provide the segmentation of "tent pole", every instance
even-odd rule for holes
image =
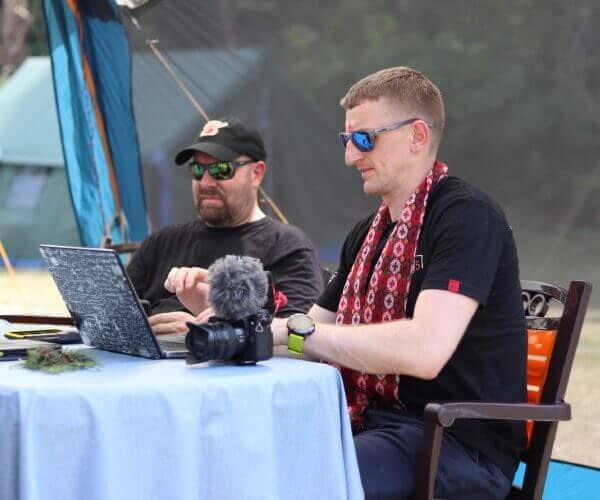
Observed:
[[[195,99],[179,78],[178,78],[173,70],[164,57],[156,47],[159,41],[156,39],[146,40],[146,44],[153,52],[157,58],[169,73],[174,80],[188,99],[194,106],[203,118],[207,121],[211,120],[206,112]]]
[[[13,287],[17,290],[21,303],[24,308],[27,308],[29,304],[25,299],[25,297],[13,267],[12,266],[10,260],[3,244],[0,239],[0,256],[1,256],[7,271],[10,280],[13,284]]]

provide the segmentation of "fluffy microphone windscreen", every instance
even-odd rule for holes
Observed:
[[[259,259],[246,256],[228,255],[216,260],[208,269],[209,274],[208,281],[209,287],[208,302],[214,310],[216,315],[227,320],[238,320],[255,313],[266,304],[268,293],[268,285],[267,276]]]

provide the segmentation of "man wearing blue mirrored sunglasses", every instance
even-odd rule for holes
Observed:
[[[348,167],[355,168],[360,175],[365,193],[382,198],[379,209],[359,222],[347,237],[341,253],[339,269],[307,316],[273,322],[275,345],[287,345],[292,352],[332,363],[341,368],[353,427],[359,467],[366,498],[409,499],[414,494],[418,456],[423,447],[423,409],[428,402],[465,401],[526,402],[526,332],[521,300],[517,251],[512,232],[503,211],[489,196],[461,179],[448,176],[448,167],[437,159],[445,121],[442,95],[429,78],[409,67],[384,69],[355,83],[340,103],[346,112],[345,131],[339,134]],[[506,498],[525,440],[525,426],[521,423],[472,420],[458,420],[444,432],[435,489],[435,497],[466,500]]]

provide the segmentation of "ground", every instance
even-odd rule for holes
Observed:
[[[592,444],[600,442],[600,420],[596,411],[600,409],[600,327],[600,309],[595,308],[588,311],[567,391],[566,399],[572,406],[573,420],[559,425],[557,438],[553,453],[554,458],[600,467],[600,448]],[[34,270],[19,270],[16,279],[11,279],[4,269],[0,269],[0,313],[28,312],[66,314],[66,308],[50,276],[46,271]]]

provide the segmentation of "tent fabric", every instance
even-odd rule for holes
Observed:
[[[121,203],[129,228],[129,239],[135,241],[141,240],[148,235],[146,208],[141,170],[140,155],[131,97],[131,58],[128,39],[121,22],[119,10],[113,1],[101,2],[90,0],[80,1],[84,15],[84,25],[86,29],[85,46],[96,87],[98,102],[104,123],[117,183]]]
[[[38,247],[40,243],[72,245],[81,245],[65,178],[64,162],[51,74],[49,57],[29,57],[0,89],[0,201],[0,236],[14,265],[24,261],[29,265],[40,258]]]
[[[184,96],[175,82],[151,52],[140,50],[133,52],[134,106],[140,141],[145,189],[151,221],[156,228],[177,222],[186,222],[196,217],[190,189],[190,180],[184,168],[174,166],[173,159],[177,151],[194,140],[205,122],[198,112]],[[226,106],[237,95],[247,96],[251,84],[262,67],[263,54],[253,49],[240,49],[235,51],[221,50],[198,50],[164,51],[164,55],[174,68],[192,69],[186,73],[179,72],[181,80],[211,117],[216,118],[232,114],[247,119],[247,115],[237,106]],[[259,105],[259,101],[251,98],[244,107]],[[247,122],[259,126],[252,119]],[[273,174],[269,171],[267,181]]]
[[[50,83],[50,63],[48,57],[29,57],[0,89],[0,163],[50,167],[63,167],[64,163],[54,99],[53,88]]]
[[[562,461],[553,460],[550,464],[547,477],[543,496],[543,500],[588,500],[598,498],[598,486],[600,478],[600,469]],[[517,473],[515,479],[515,484],[519,485],[523,482],[524,467],[522,464]]]
[[[220,49],[172,49],[161,47],[162,53],[184,84],[212,118],[236,115],[261,131],[267,151],[267,174],[263,183],[264,189],[276,202],[291,222],[305,230],[328,263],[337,260],[337,248],[353,224],[376,206],[377,200],[364,196],[361,184],[353,177],[357,174],[344,166],[342,150],[337,140],[337,130],[328,125],[314,108],[273,65],[268,51],[254,48]],[[177,150],[192,142],[205,122],[154,55],[133,40],[133,73],[134,107],[141,148],[148,210],[155,228],[191,220],[196,216],[191,194],[189,177],[183,168],[175,168],[173,159]],[[336,249],[327,253],[328,246]],[[335,186],[345,186],[339,191]]]
[[[138,150],[129,89],[130,62],[127,41],[120,23],[119,12],[114,2],[102,3],[87,1],[56,2],[45,0],[44,4],[52,62],[55,91],[65,162],[72,201],[82,243],[86,246],[98,246],[104,237],[110,236],[115,243],[146,237],[148,232],[144,197],[141,185]],[[120,202],[126,223],[120,217]]]
[[[236,42],[229,44],[223,41],[224,28],[216,2],[170,0],[165,2],[152,2],[123,17],[134,55],[132,74],[135,113],[142,153],[145,186],[149,212],[155,228],[192,220],[196,215],[190,191],[190,181],[184,169],[174,168],[172,160],[177,148],[189,143],[201,129],[204,121],[146,45],[148,39],[159,39],[158,48],[190,92],[212,118],[236,115],[261,131],[267,152],[267,171],[263,184],[266,193],[274,200],[290,222],[302,228],[317,247],[325,265],[335,267],[340,245],[354,224],[377,206],[378,200],[363,193],[361,181],[355,169],[346,168],[337,135],[343,124],[343,112],[333,99],[331,109],[319,108],[306,90],[276,57],[276,49],[273,45],[248,41],[236,29]],[[269,31],[271,26],[258,26],[256,18],[244,18],[244,28]],[[223,83],[227,81],[227,92],[215,92]],[[156,146],[153,155],[144,154],[151,145]],[[258,54],[254,61],[242,54]],[[161,135],[169,138],[163,142],[158,139]],[[342,90],[333,94],[338,100]],[[166,101],[171,108],[165,113]]]
[[[0,236],[8,254],[15,265],[22,261],[41,260],[38,247],[41,243],[79,246],[80,242],[71,205],[63,168],[2,164],[0,168]],[[31,189],[35,183],[37,189]]]
[[[174,80],[157,61],[156,56],[149,51],[135,51],[133,55],[133,72],[136,76],[135,81],[134,104],[141,147],[142,155],[153,154],[158,150],[169,148],[174,144],[191,140],[202,128],[200,115],[185,98]],[[211,117],[216,118],[219,113],[218,104],[237,92],[241,92],[250,74],[257,71],[262,55],[257,49],[239,49],[234,51],[230,50],[195,50],[165,51],[165,55],[175,68],[194,68],[191,75],[181,75],[181,80],[203,106]],[[198,74],[204,75],[202,81],[193,77]]]

